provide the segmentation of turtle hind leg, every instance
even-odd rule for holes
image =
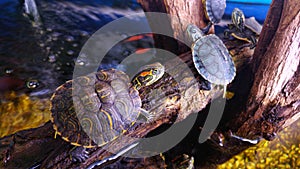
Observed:
[[[222,85],[220,85],[212,84],[212,89],[215,89],[217,93],[217,97],[219,97],[219,93],[222,89],[221,87]],[[226,85],[223,85],[223,95],[221,96],[224,98],[226,98]]]
[[[223,98],[228,99],[232,99],[235,94],[233,92],[227,91],[227,85],[224,85],[223,88]]]
[[[88,160],[89,155],[88,157],[88,152],[85,150],[87,149],[82,146],[76,146],[72,148],[69,153],[71,157],[72,161],[77,162],[82,162],[86,160],[87,158]]]

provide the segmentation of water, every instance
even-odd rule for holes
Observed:
[[[45,91],[45,89],[52,91],[59,85],[72,78],[72,72],[76,62],[81,62],[78,64],[88,64],[83,60],[76,60],[83,45],[92,34],[104,25],[125,15],[132,14],[143,11],[136,1],[132,0],[63,0],[59,1],[53,0],[1,0],[0,5],[1,9],[0,14],[0,40],[4,43],[0,43],[0,77],[6,76],[13,77],[13,81],[23,81],[24,85],[29,80],[37,80],[40,85],[35,88],[27,88],[29,92],[37,92],[40,90]],[[135,42],[121,43],[111,49],[100,68],[116,67],[122,59],[134,53],[137,48],[153,47],[153,42],[152,38],[143,38],[140,42]],[[249,5],[239,6],[235,3],[228,3],[226,10],[229,15],[234,7],[238,7],[244,10],[246,17],[252,14],[255,8],[249,8]],[[8,68],[12,70],[10,74],[5,73]],[[262,18],[267,12],[262,12]],[[155,54],[151,50],[149,54]]]
[[[237,3],[241,3],[254,4],[269,4],[273,1],[271,0],[227,0],[227,3],[233,2]]]
[[[224,16],[223,19],[230,19],[231,15],[232,12],[234,8],[238,8],[242,10],[244,13],[246,18],[253,17],[255,17],[257,21],[259,21],[261,24],[265,20],[267,13],[269,9],[270,3],[269,3],[266,1],[260,1],[261,3],[252,2],[251,4],[250,0],[248,3],[239,3],[236,1],[227,1],[227,3]],[[266,3],[263,3],[264,2]]]
[[[21,89],[27,92],[41,93],[51,95],[55,88],[66,81],[72,78],[72,73],[74,65],[82,46],[92,34],[106,24],[125,15],[133,14],[142,11],[138,4],[132,0],[118,1],[120,0],[108,1],[81,1],[77,0],[73,1],[69,0],[62,1],[48,0],[40,0],[36,1],[32,0],[1,0],[0,5],[1,9],[0,14],[0,49],[0,82],[8,83],[9,87],[4,89]],[[121,55],[130,49],[131,45],[120,45],[116,48],[121,53],[111,52],[114,56]],[[111,60],[107,59],[102,66],[107,68],[115,66],[119,63],[113,59]],[[33,88],[26,85],[28,80],[34,80],[38,81],[39,85]],[[146,41],[146,46],[153,47],[153,42]],[[1,80],[3,76],[5,79]]]

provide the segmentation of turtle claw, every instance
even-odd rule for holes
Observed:
[[[89,158],[89,152],[87,151],[86,150],[84,147],[74,147],[71,151],[70,153],[72,161],[77,162],[81,162],[79,163],[83,162]]]

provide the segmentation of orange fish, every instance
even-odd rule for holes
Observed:
[[[137,54],[142,54],[147,52],[151,50],[150,48],[139,48],[134,52]]]
[[[153,38],[153,34],[152,33],[148,33],[146,34],[136,35],[128,38],[124,41],[127,42],[135,41],[143,39],[147,37]]]

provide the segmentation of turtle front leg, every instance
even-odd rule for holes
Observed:
[[[256,47],[256,45],[257,41],[255,36],[253,35],[252,34],[249,38],[252,44],[251,43],[250,49],[252,49]]]
[[[209,22],[207,26],[201,29],[201,31],[205,34],[207,34],[209,31],[212,25],[212,22]]]
[[[76,146],[72,148],[69,153],[71,157],[72,161],[76,162],[79,161],[77,162],[82,162],[86,160],[87,158],[88,160],[89,155],[88,157],[88,152],[85,150],[87,149],[81,146]]]
[[[235,32],[231,29],[225,29],[223,35],[224,33],[224,38],[230,40],[231,41],[235,39],[232,35],[233,32]]]
[[[154,118],[154,115],[150,114],[150,112],[142,108],[140,108],[140,114],[146,118],[148,123],[149,122]]]

